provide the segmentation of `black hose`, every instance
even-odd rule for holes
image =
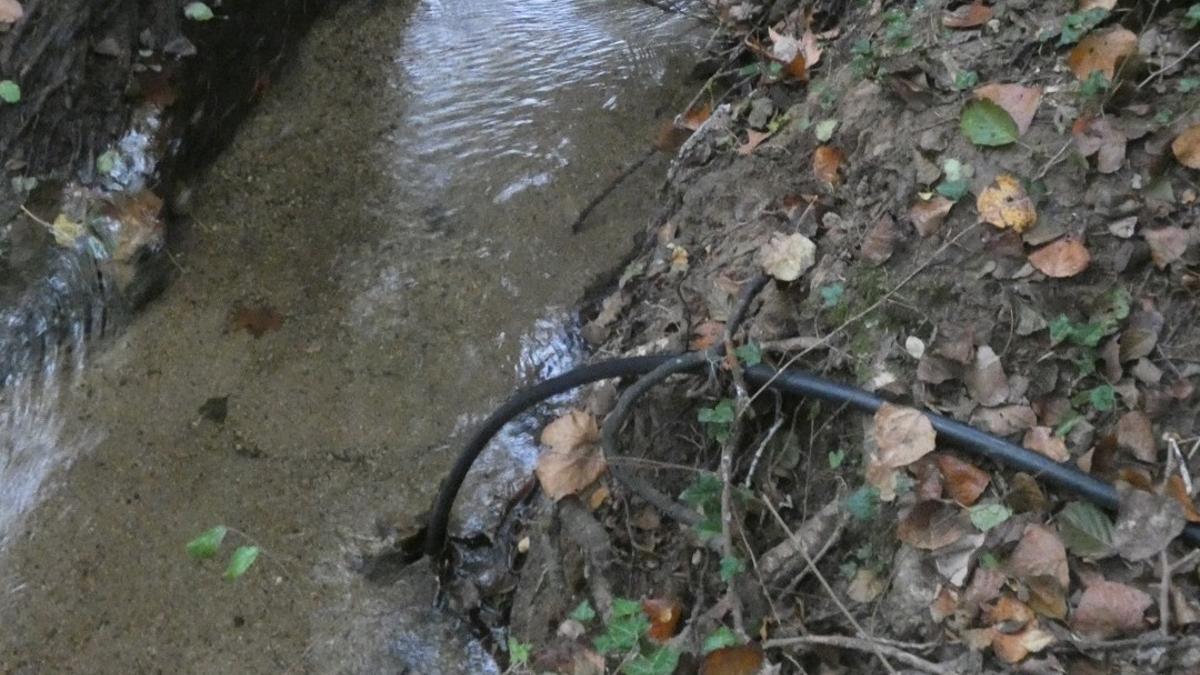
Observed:
[[[444,548],[450,512],[465,477],[475,460],[491,439],[505,424],[530,407],[548,398],[586,384],[606,379],[647,374],[676,355],[656,355],[608,360],[584,366],[520,391],[491,415],[462,451],[436,498],[427,527],[424,550],[431,557],[439,556]],[[947,440],[964,451],[1037,476],[1055,486],[1073,492],[1106,509],[1117,510],[1119,497],[1114,487],[1068,464],[1057,463],[1042,455],[938,414],[925,412],[941,440]],[[885,400],[863,390],[798,371],[778,371],[766,365],[757,365],[744,370],[747,381],[758,386],[767,386],[789,394],[812,397],[835,403],[845,403],[863,412],[875,413]],[[1184,540],[1193,545],[1200,545],[1200,524],[1188,523],[1182,534]]]

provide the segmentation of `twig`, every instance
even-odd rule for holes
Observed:
[[[611,193],[642,166],[658,151],[652,146],[638,159],[624,169],[608,183],[606,187],[589,202],[580,212],[572,223],[571,228],[572,233],[580,232],[586,220],[594,209],[600,205]]]
[[[1177,641],[1176,637],[1147,634],[1137,637],[1106,641],[1094,641],[1082,639],[1072,639],[1058,643],[1050,649],[1060,651],[1066,648],[1071,648],[1084,653],[1095,651],[1109,651],[1171,644]]]
[[[1051,158],[1034,177],[1034,181],[1039,180],[1045,176],[1051,168],[1057,164],[1057,161],[1070,146],[1075,141],[1072,139],[1066,142]]]
[[[1200,47],[1200,41],[1191,45],[1185,53],[1175,60],[1153,72],[1136,86],[1139,90],[1149,83],[1155,78],[1170,70],[1184,61],[1195,51]]]
[[[54,228],[52,224],[37,216],[22,204],[19,207],[27,216],[53,233]]]
[[[1169,613],[1170,607],[1169,602],[1170,598],[1169,593],[1171,582],[1171,567],[1169,563],[1167,550],[1164,550],[1160,552],[1161,576],[1159,595],[1159,604],[1160,624],[1159,631],[1163,637],[1169,637],[1170,633],[1169,628],[1169,621],[1170,617]]]
[[[816,566],[808,552],[806,547],[800,545],[799,550],[810,570],[821,584],[834,603],[858,633],[861,637],[869,635],[862,627],[845,606]],[[891,675],[896,675],[896,671],[885,655],[885,648],[870,640],[869,647],[864,647],[863,640],[857,640],[850,638],[838,638],[852,641],[845,647],[867,651],[873,651]],[[783,520],[768,497],[764,493],[763,500],[768,509],[791,540],[794,535]],[[808,636],[777,641],[789,644],[802,644],[806,637],[819,637],[817,636]],[[768,648],[772,641],[764,643],[764,648]],[[888,652],[895,648],[886,648]],[[781,643],[777,646],[786,646]],[[917,660],[924,662],[923,658]]]
[[[885,655],[914,668],[938,675],[955,675],[955,670],[927,660],[898,648],[869,639],[835,635],[809,635],[797,637],[768,640],[761,645],[765,649],[799,646],[829,646],[865,652],[873,652],[883,660]],[[890,672],[895,672],[889,664],[888,668]]]

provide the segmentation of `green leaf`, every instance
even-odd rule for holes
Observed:
[[[642,606],[639,601],[621,598],[615,598],[612,607],[612,614],[614,618],[630,617],[642,614]]]
[[[756,343],[751,342],[743,345],[735,349],[736,356],[747,366],[752,366],[757,365],[762,362],[762,351],[760,346]]]
[[[19,85],[13,81],[7,80],[0,80],[0,100],[9,104],[15,104],[19,102],[21,98],[21,91]]]
[[[117,151],[110,149],[101,154],[96,160],[96,169],[99,174],[104,175],[110,175],[116,167],[121,155]]]
[[[1088,395],[1088,400],[1094,409],[1101,412],[1106,412],[1114,409],[1116,403],[1115,390],[1110,384],[1104,384],[1096,387],[1091,390]]]
[[[970,509],[970,518],[972,522],[980,531],[985,533],[1003,523],[1007,521],[1012,515],[1012,511],[1007,507],[1002,504],[996,503],[984,504],[975,506]]]
[[[214,14],[210,7],[203,2],[195,1],[187,4],[184,8],[185,17],[191,20],[198,21],[207,21],[214,18]]]
[[[671,675],[677,669],[680,654],[677,650],[664,646],[656,649],[648,655],[641,655],[623,666],[622,671],[628,675]]]
[[[257,558],[260,552],[258,546],[241,546],[236,549],[230,559],[229,564],[224,574],[225,578],[230,581],[235,580],[245,574],[253,564]]]
[[[856,520],[865,521],[873,519],[877,513],[879,498],[879,493],[874,487],[862,486],[846,498],[845,508]]]
[[[831,469],[838,469],[843,465],[845,458],[845,452],[842,450],[837,450],[828,452],[828,461]]]
[[[1200,88],[1200,78],[1188,77],[1180,79],[1177,84],[1177,91],[1180,93],[1190,93]]]
[[[972,70],[964,70],[958,72],[955,76],[953,85],[955,89],[960,91],[973,88],[978,84],[979,80],[978,73]]]
[[[581,623],[586,624],[595,619],[596,613],[586,598],[570,613],[569,618],[573,619]]]
[[[990,551],[987,551],[980,556],[980,564],[987,569],[999,569],[1000,563],[995,554]]]
[[[1190,30],[1200,25],[1200,3],[1190,5],[1185,15],[1183,23],[1183,27]]]
[[[640,607],[637,615],[617,617],[614,612],[614,618],[608,625],[605,632],[592,643],[601,654],[606,654],[615,652],[622,653],[627,652],[637,646],[640,638],[650,627],[649,619],[641,612]]]
[[[1077,42],[1089,31],[1101,22],[1108,14],[1108,10],[1103,8],[1094,8],[1081,12],[1070,13],[1065,17],[1060,33],[1059,46],[1067,46]]]
[[[844,284],[840,282],[821,287],[819,290],[824,307],[828,308],[833,307],[839,304],[844,296],[845,288]]]
[[[1111,83],[1101,71],[1093,70],[1088,76],[1080,85],[1079,93],[1082,97],[1092,99],[1099,97],[1100,95],[1109,90]]]
[[[722,625],[706,637],[703,642],[702,649],[702,653],[706,654],[715,650],[727,647],[738,645],[738,639],[735,633],[727,627]]]
[[[947,179],[942,181],[937,185],[936,190],[940,195],[953,201],[958,201],[968,193],[970,182],[964,179],[954,180]]]
[[[703,510],[705,506],[715,503],[719,504],[720,497],[723,489],[723,484],[714,474],[704,473],[698,476],[695,482],[681,493],[680,498],[686,503],[695,508]]]
[[[197,560],[210,558],[216,555],[227,532],[226,526],[218,525],[204,532],[194,539],[187,543],[186,548],[187,554],[192,558]]]
[[[990,100],[976,99],[968,102],[963,108],[960,120],[960,126],[965,136],[976,145],[994,147],[1013,143],[1018,137],[1018,127],[1008,112]]]
[[[816,124],[814,131],[817,140],[823,143],[828,142],[831,138],[838,124],[838,120],[834,119],[825,119]]]
[[[711,509],[711,513],[706,513],[705,518],[695,525],[696,532],[702,541],[708,541],[719,537],[723,534],[720,517],[719,508]]]
[[[1048,329],[1052,345],[1056,345],[1066,340],[1072,336],[1074,332],[1074,325],[1066,315],[1060,315],[1049,322]]]
[[[1110,553],[1113,536],[1113,525],[1108,516],[1090,502],[1075,501],[1066,505],[1059,513],[1057,519],[1059,532],[1064,544],[1073,554],[1086,558],[1104,557]]]
[[[531,644],[527,643],[523,643],[509,635],[507,642],[510,664],[513,665],[523,665],[527,664],[531,654]]]
[[[698,413],[698,420],[703,423],[710,424],[727,424],[732,422],[735,418],[735,413],[733,402],[729,399],[722,399],[712,408],[701,408]]]
[[[722,557],[720,563],[719,576],[722,582],[728,583],[737,575],[745,571],[745,565],[743,561],[736,557],[728,556],[730,557]]]
[[[1071,430],[1080,423],[1084,421],[1084,417],[1075,411],[1071,411],[1071,414],[1055,428],[1054,433],[1055,437],[1064,438],[1070,434]]]

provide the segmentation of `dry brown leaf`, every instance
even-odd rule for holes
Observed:
[[[1127,138],[1125,134],[1111,123],[1110,119],[1105,117],[1082,116],[1074,122],[1072,129],[1073,140],[1079,153],[1086,158],[1097,154],[1097,169],[1100,173],[1109,174],[1118,171],[1124,163],[1126,152]]]
[[[1118,512],[1113,531],[1112,548],[1124,559],[1135,562],[1152,558],[1165,549],[1183,530],[1187,521],[1183,508],[1174,498],[1154,494],[1119,481],[1116,485],[1119,499]]]
[[[700,669],[700,675],[755,675],[764,664],[764,655],[761,649],[754,645],[740,645],[713,650],[705,657]]]
[[[1023,446],[1028,449],[1033,450],[1057,462],[1067,461],[1070,457],[1064,440],[1054,434],[1052,428],[1043,426],[1034,426],[1027,431],[1023,440]]]
[[[970,582],[963,594],[963,602],[973,613],[985,604],[989,603],[998,596],[1007,581],[1007,577],[999,568],[982,566],[977,566]]]
[[[690,109],[683,114],[680,119],[680,126],[691,131],[697,131],[711,115],[711,105],[707,103],[702,103]]]
[[[818,64],[821,58],[823,51],[818,42],[816,36],[810,29],[806,29],[801,38],[801,46],[803,55],[806,63],[806,67],[810,70]]]
[[[578,493],[598,479],[606,469],[606,461],[598,446],[600,436],[596,418],[588,413],[578,410],[571,410],[546,426],[541,435],[541,444],[547,447],[539,456],[535,472],[545,493],[554,500]]]
[[[880,450],[875,459],[884,466],[894,469],[904,467],[934,450],[936,434],[928,417],[916,409],[898,406],[885,402],[874,415],[874,438]]]
[[[1137,311],[1128,319],[1128,323],[1118,339],[1119,349],[1119,358],[1122,363],[1140,359],[1148,356],[1155,348],[1164,324],[1164,318],[1162,314],[1152,309]]]
[[[1065,548],[1057,533],[1045,526],[1037,524],[1027,525],[1020,541],[1006,562],[1007,569],[1014,576],[1023,580],[1045,575],[1053,577],[1065,589],[1069,584],[1069,571]]]
[[[990,475],[986,472],[971,464],[950,455],[939,453],[934,456],[937,465],[943,477],[946,488],[953,499],[963,506],[970,506],[976,502],[990,482]]]
[[[1045,617],[1061,620],[1066,619],[1067,605],[1065,589],[1052,576],[1038,576],[1026,580],[1028,591],[1028,605],[1037,613]]]
[[[783,65],[783,73],[790,79],[802,81],[807,80],[807,64],[805,52],[805,45],[802,39],[782,34],[769,27],[768,32],[772,42],[770,57]]]
[[[938,549],[956,542],[971,531],[971,526],[965,515],[964,511],[952,505],[938,501],[925,501],[916,504],[899,522],[897,528],[897,537],[903,542],[915,548],[927,550]]]
[[[1031,125],[1042,98],[1042,89],[1036,86],[1032,87],[1015,84],[990,83],[979,87],[973,91],[976,98],[990,100],[1008,113],[1017,125],[1019,135],[1024,135]]]
[[[1151,463],[1157,462],[1158,456],[1158,451],[1149,417],[1141,411],[1129,411],[1119,419],[1117,427],[1117,439],[1118,447],[1131,453],[1138,459],[1144,462]]]
[[[1165,489],[1165,493],[1179,503],[1183,510],[1186,520],[1193,523],[1200,522],[1200,512],[1195,505],[1194,501],[1188,493],[1186,486],[1181,476],[1177,474],[1172,474],[1167,481]]]
[[[1085,37],[1072,49],[1067,58],[1067,65],[1079,80],[1087,80],[1092,72],[1099,71],[1109,80],[1113,80],[1119,62],[1138,53],[1138,40],[1136,34],[1120,26],[1115,26],[1110,29],[1092,32]]]
[[[973,366],[964,375],[964,381],[971,396],[981,405],[991,407],[1001,404],[1008,398],[1010,391],[1008,381],[999,358],[988,345],[982,345],[977,349]]]
[[[1151,596],[1140,590],[1124,584],[1098,579],[1089,584],[1082,595],[1071,619],[1071,628],[1089,639],[1104,640],[1124,634],[1134,634],[1142,631],[1145,627],[1144,613],[1153,603]]]
[[[964,5],[943,14],[942,21],[944,27],[957,29],[972,28],[982,25],[991,19],[993,15],[993,10],[977,0],[969,5]]]
[[[1030,254],[1028,260],[1033,267],[1047,276],[1053,278],[1068,278],[1077,275],[1086,270],[1090,263],[1091,257],[1090,253],[1080,237],[1076,236],[1067,236],[1046,245]]]
[[[1014,664],[1022,660],[1031,653],[1039,652],[1054,642],[1054,637],[1049,633],[1043,630],[1034,623],[1034,624],[1022,631],[1011,635],[996,631],[991,643],[992,649],[996,656],[1007,663]]]
[[[959,600],[958,593],[952,586],[946,585],[942,585],[939,589],[937,594],[930,606],[930,613],[935,623],[940,623],[957,611],[959,607]]]
[[[1033,610],[1026,604],[1009,595],[1003,595],[997,601],[985,614],[985,621],[1004,633],[1015,633],[1026,627],[1035,617]]]
[[[816,178],[830,185],[837,185],[840,181],[840,168],[845,158],[843,152],[837,148],[829,145],[821,145],[815,149],[813,156],[813,171]]]
[[[1037,417],[1032,408],[1026,405],[1009,405],[996,408],[981,408],[972,415],[971,420],[973,425],[980,426],[993,435],[1007,436],[1016,433],[1025,431],[1037,424]]]
[[[762,265],[765,272],[780,281],[788,282],[796,280],[815,263],[816,248],[814,243],[802,234],[794,233],[789,235],[773,234],[770,240],[761,250]]]
[[[1165,268],[1183,256],[1188,247],[1189,237],[1186,231],[1176,226],[1169,226],[1155,230],[1144,230],[1142,234],[1149,246],[1152,258],[1155,264],[1160,270]]]
[[[689,345],[691,350],[698,351],[707,349],[723,341],[725,329],[725,323],[710,320],[702,322],[694,327]]]
[[[869,568],[863,567],[858,569],[854,577],[849,584],[846,592],[848,597],[856,602],[864,604],[872,602],[882,593],[886,586],[886,581]]]
[[[874,265],[880,265],[888,260],[892,254],[899,234],[896,229],[894,221],[890,215],[884,214],[867,233],[863,240],[861,252],[863,258]]]
[[[1043,513],[1049,508],[1049,502],[1037,480],[1027,473],[1018,473],[1010,480],[1010,491],[1006,498],[1006,502],[1018,513]]]
[[[21,4],[16,0],[0,0],[0,24],[11,24],[16,22],[23,17],[24,11]]]
[[[642,601],[642,611],[650,619],[650,627],[646,634],[653,640],[660,643],[668,641],[675,635],[681,617],[682,607],[681,603],[677,600],[658,598],[650,598]]]
[[[1183,165],[1193,169],[1200,169],[1200,123],[1186,129],[1175,138],[1171,145],[1172,151],[1177,160]]]
[[[743,156],[747,156],[753,153],[755,149],[771,136],[771,132],[762,132],[751,129],[747,130],[747,141],[738,145],[736,153]]]
[[[936,195],[927,200],[919,200],[912,205],[909,212],[909,217],[918,233],[923,237],[931,236],[939,231],[955,202],[940,195]]]
[[[977,200],[977,209],[981,219],[1001,229],[1011,228],[1018,233],[1022,233],[1034,225],[1038,219],[1035,206],[1016,177],[1009,174],[998,174],[995,179],[994,183],[983,190]]]

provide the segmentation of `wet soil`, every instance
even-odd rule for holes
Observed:
[[[641,5],[622,9],[584,0],[570,3],[353,3],[315,26],[292,66],[193,190],[188,227],[175,236],[173,284],[123,333],[95,349],[96,359],[41,412],[54,424],[38,425],[38,447],[58,449],[63,465],[41,491],[42,501],[0,539],[0,672],[376,672],[408,665],[420,672],[488,672],[488,656],[464,663],[461,631],[427,612],[434,578],[415,567],[387,590],[364,585],[352,565],[377,540],[376,520],[405,528],[426,508],[472,415],[483,415],[518,383],[574,357],[568,308],[583,288],[625,256],[650,209],[667,160],[656,157],[596,211],[582,234],[572,235],[569,222],[605,181],[644,153],[662,120],[683,103],[683,57],[699,37],[688,24]],[[188,561],[182,544],[220,522],[261,545],[266,556],[238,583],[222,581],[220,562]]]

